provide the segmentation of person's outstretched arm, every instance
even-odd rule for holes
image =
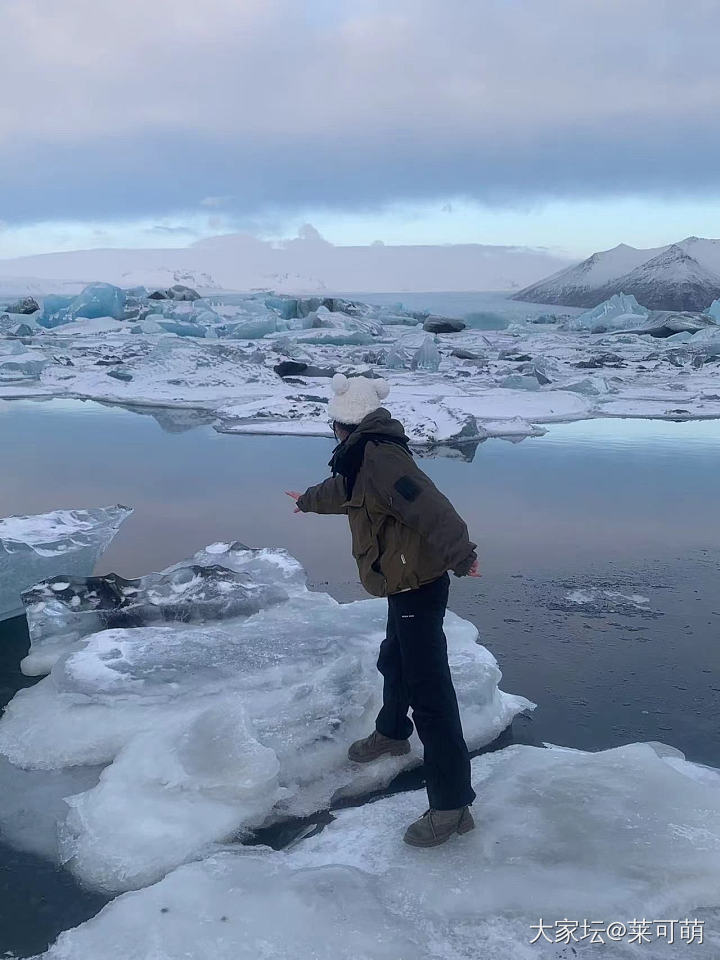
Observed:
[[[297,509],[301,512],[311,512],[321,514],[347,514],[346,498],[345,479],[340,475],[328,478],[320,483],[310,487],[296,498]]]

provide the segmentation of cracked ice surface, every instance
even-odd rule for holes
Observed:
[[[609,328],[618,323],[644,321],[647,311],[626,299],[610,300],[582,317],[552,324],[512,323],[506,330],[476,330],[430,335],[407,313],[399,319],[389,309],[337,301],[331,310],[314,302],[255,296],[237,298],[235,304],[204,300],[192,302],[148,301],[129,293],[123,310],[134,311],[134,318],[82,317],[46,329],[34,323],[29,336],[20,337],[0,324],[0,397],[75,397],[133,406],[202,410],[220,432],[330,434],[325,410],[330,394],[329,377],[316,371],[383,376],[392,384],[387,407],[402,420],[415,444],[437,444],[500,435],[518,437],[540,433],[543,424],[608,416],[635,416],[680,419],[720,417],[720,328],[708,314],[702,330],[661,338]],[[288,358],[308,364],[315,374],[280,377],[273,368]],[[607,330],[593,333],[600,317]]]
[[[679,752],[660,744],[638,743],[594,753],[554,747],[547,749],[516,745],[473,759],[476,830],[433,851],[408,847],[400,840],[407,822],[424,811],[425,798],[420,792],[400,794],[340,813],[324,831],[279,854],[264,848],[227,848],[201,861],[181,866],[155,885],[119,897],[88,922],[63,934],[44,956],[48,960],[115,960],[152,955],[155,960],[253,960],[260,955],[286,960],[466,960],[531,960],[539,956],[557,960],[598,950],[614,960],[636,957],[663,960],[691,955],[710,960],[718,955],[720,907],[720,773],[685,761]],[[578,925],[567,945],[555,941],[555,920],[604,927],[616,920],[628,929],[622,939],[596,947]],[[704,919],[703,943],[682,941],[678,922],[672,944],[656,936],[655,920]],[[640,929],[639,917],[648,920],[644,941],[632,943],[633,920]],[[533,943],[541,917],[547,933]]]
[[[79,510],[58,510],[43,514],[0,519],[0,620],[22,613],[21,593],[32,585],[61,571],[68,575],[86,577],[91,573],[99,557],[105,550],[123,522],[132,512],[128,507],[117,506]]]
[[[51,776],[74,767],[105,764],[97,784],[67,798],[66,815],[58,822],[60,858],[87,884],[114,891],[147,885],[180,863],[201,855],[212,844],[282,817],[308,815],[342,797],[357,796],[385,786],[401,769],[420,762],[420,745],[415,736],[409,757],[389,758],[360,770],[346,759],[347,744],[370,731],[380,705],[381,687],[375,664],[388,609],[381,598],[340,605],[327,594],[308,591],[301,566],[283,550],[248,550],[237,544],[214,544],[175,570],[206,564],[245,574],[254,586],[277,588],[259,612],[222,619],[234,595],[246,598],[249,582],[226,575],[205,581],[203,590],[223,595],[223,604],[206,603],[206,622],[157,625],[157,607],[146,599],[159,582],[151,576],[137,581],[143,600],[129,604],[136,625],[87,633],[98,613],[93,592],[102,578],[93,578],[85,591],[70,583],[55,592],[53,611],[38,614],[44,641],[52,640],[53,628],[62,639],[53,654],[62,653],[47,678],[15,695],[0,722],[0,752],[15,766]],[[527,699],[499,691],[500,671],[493,656],[477,642],[477,629],[449,611],[445,621],[451,663],[469,746],[477,748],[495,739],[519,711],[533,707]],[[160,605],[168,603],[168,577],[162,581]],[[3,779],[22,784],[6,772]]]

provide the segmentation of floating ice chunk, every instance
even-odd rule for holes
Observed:
[[[268,340],[277,338],[283,341],[287,339],[293,339],[305,344],[344,346],[351,345],[364,345],[372,342],[374,336],[367,332],[354,328],[352,329],[335,327],[330,328],[292,329],[279,334],[272,334],[266,335]]]
[[[414,371],[416,369],[436,372],[439,368],[441,357],[435,342],[435,338],[431,335],[426,335],[411,360],[411,367]]]
[[[91,573],[97,560],[115,535],[121,524],[133,512],[128,507],[116,506],[83,510],[59,510],[40,515],[12,517],[0,520],[0,619],[23,613],[20,594],[34,584],[61,571],[68,575],[86,576]]]
[[[315,312],[312,323],[314,328],[341,330],[348,333],[357,332],[373,336],[379,336],[383,334],[382,324],[372,318],[353,316],[337,311],[331,311],[322,305]]]
[[[159,322],[161,315],[152,315],[152,314],[139,321],[131,327],[131,332],[135,334],[151,335],[162,334],[166,332]]]
[[[411,358],[409,353],[399,342],[389,349],[384,360],[384,366],[391,369],[409,369],[411,362]]]
[[[193,289],[185,285],[179,284],[174,284],[165,291],[167,297],[176,301],[194,301],[200,299],[200,295]]]
[[[220,555],[201,554],[202,560],[188,564],[178,564],[162,572],[150,574],[134,580],[126,580],[116,574],[85,578],[68,578],[64,575],[42,581],[23,594],[31,644],[29,653],[20,665],[24,673],[31,676],[48,673],[60,657],[72,651],[83,638],[99,631],[116,627],[139,627],[158,622],[204,623],[251,615],[263,608],[288,599],[288,592],[277,581],[282,568],[269,563],[265,577],[262,562],[253,559],[259,551],[244,549],[245,563],[239,559],[241,545],[236,544],[225,553],[236,569],[221,565]]]
[[[568,381],[557,385],[559,389],[576,393],[586,396],[598,396],[612,392],[616,392],[604,377],[596,376],[598,377],[589,377]]]
[[[3,308],[7,312],[12,314],[29,315],[36,313],[41,309],[34,297],[27,296]]]
[[[633,325],[625,328],[627,332],[651,336],[655,338],[667,338],[677,333],[684,332],[694,333],[706,328],[717,329],[713,319],[704,313],[661,311],[652,311],[644,324],[639,326]]]
[[[634,296],[618,293],[581,315],[570,319],[566,323],[566,329],[574,331],[586,330],[595,333],[638,326],[642,319],[649,316],[650,311],[639,304]]]
[[[218,541],[197,552],[192,558],[192,563],[202,565],[219,564],[235,572],[249,576],[256,585],[278,585],[291,592],[303,592],[306,588],[306,574],[300,562],[283,548],[254,548],[248,547],[238,541]],[[168,570],[183,568],[183,564],[178,564]]]
[[[80,295],[73,300],[69,307],[69,312],[72,318],[84,317],[90,319],[102,317],[111,317],[115,319],[123,319],[125,310],[125,293],[121,288],[105,283],[94,283],[85,288]]]
[[[258,339],[285,328],[279,325],[278,316],[268,311],[264,315],[246,317],[222,324],[220,332],[223,337],[239,339]]]
[[[259,953],[281,960],[431,960],[465,960],[478,955],[521,960],[567,955],[561,940],[554,942],[562,917],[581,947],[582,919],[603,931],[609,923],[625,924],[625,934],[611,946],[611,957],[635,956],[631,934],[646,917],[650,939],[638,945],[637,954],[655,960],[684,956],[687,951],[709,959],[716,956],[720,862],[720,774],[689,762],[663,744],[632,744],[596,753],[552,747],[511,746],[473,759],[477,830],[449,842],[436,857],[407,846],[400,839],[409,821],[425,810],[425,795],[404,793],[340,812],[322,832],[278,854],[262,848],[228,850],[178,868],[152,887],[117,898],[92,919],[62,934],[44,960],[120,960],[147,955],[150,944],[155,960],[256,960]],[[675,919],[660,935],[657,923]],[[545,940],[538,929],[541,917],[546,928]]]
[[[694,334],[689,342],[693,347],[700,346],[707,356],[715,357],[720,356],[720,327],[708,327]]]
[[[511,417],[507,419],[482,419],[479,424],[488,437],[498,437],[510,439],[520,439],[531,436],[541,436],[547,433],[547,429],[531,423],[520,417]]]
[[[49,327],[57,326],[79,318],[93,319],[103,317],[111,317],[115,319],[124,319],[126,296],[124,290],[109,283],[93,283],[84,288],[82,292],[75,297],[52,296],[44,298],[42,318],[38,321],[43,325]]]
[[[49,358],[37,351],[26,350],[22,352],[14,352],[0,356],[0,382],[7,382],[20,381],[28,379],[37,379],[49,362]]]
[[[103,316],[96,318],[85,318],[69,319],[64,323],[51,329],[45,335],[59,338],[94,337],[108,333],[126,333],[130,331],[129,325],[121,320]]]
[[[78,875],[94,885],[114,890],[150,883],[187,857],[196,856],[210,840],[221,840],[270,818],[310,814],[340,797],[353,796],[383,787],[403,768],[419,762],[420,746],[414,737],[408,757],[385,759],[366,771],[347,761],[347,744],[368,731],[380,706],[381,686],[375,665],[388,605],[378,598],[341,605],[325,594],[306,590],[300,566],[282,551],[246,551],[236,544],[215,544],[194,559],[211,559],[285,591],[289,598],[251,616],[202,624],[181,624],[105,630],[86,637],[75,651],[57,661],[49,677],[14,697],[0,721],[0,751],[18,766],[55,771],[81,764],[110,764],[97,785],[71,800],[72,810],[60,825],[63,855]],[[449,612],[444,625],[468,743],[475,748],[493,740],[519,711],[533,707],[528,700],[499,691],[500,670],[491,654],[477,643],[477,629]],[[237,732],[230,739],[223,715],[236,719]],[[224,741],[234,760],[229,771],[223,748]],[[241,723],[240,709],[251,723]]]
[[[68,322],[72,318],[67,315],[67,310],[76,297],[69,295],[52,295],[45,296],[42,300],[42,311],[40,317],[37,318],[39,324],[44,327],[49,328]]]
[[[4,333],[9,336],[21,338],[33,336],[39,332],[40,328],[38,324],[30,319],[6,327]]]
[[[282,319],[289,320],[296,318],[298,315],[298,299],[284,296],[270,296],[265,299],[264,303],[268,308],[277,312]]]
[[[198,324],[193,322],[185,322],[164,318],[157,322],[164,332],[171,333],[181,337],[193,337],[204,338],[206,335],[206,329]]]
[[[666,338],[668,343],[687,343],[692,340],[693,334],[687,331],[681,331],[681,332],[673,334]]]
[[[436,444],[451,441],[466,441],[482,439],[487,435],[479,427],[473,412],[463,410],[455,403],[458,398],[452,397],[433,398],[434,402],[429,403],[420,398],[397,396],[392,399],[392,414],[403,422],[406,433],[414,444]]]
[[[710,316],[718,323],[720,323],[720,299],[716,299],[705,312]]]
[[[514,389],[535,391],[540,389],[540,383],[538,379],[535,375],[530,375],[512,374],[507,376],[500,382],[500,386],[505,389]]]

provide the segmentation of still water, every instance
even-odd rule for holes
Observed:
[[[553,426],[546,436],[515,443],[494,439],[478,445],[470,462],[459,458],[421,458],[421,465],[461,512],[479,549],[483,579],[453,581],[451,608],[473,620],[504,670],[506,687],[539,702],[533,723],[544,739],[595,748],[628,739],[666,739],[699,759],[720,764],[718,731],[720,611],[720,422],[675,423],[634,420],[599,420]],[[321,438],[221,435],[206,425],[180,430],[170,421],[84,401],[0,402],[0,447],[7,457],[0,487],[0,516],[122,502],[135,509],[100,562],[99,570],[134,577],[190,556],[198,548],[217,539],[238,539],[250,545],[282,545],[301,560],[312,582],[342,600],[361,597],[345,518],[294,514],[285,489],[302,489],[326,476],[332,441]],[[638,604],[622,599],[635,595],[645,598]]]
[[[493,438],[471,450],[472,458],[422,458],[421,465],[458,508],[479,547],[483,579],[453,581],[451,608],[474,621],[504,670],[506,688],[539,702],[532,723],[542,739],[596,748],[632,739],[665,739],[697,759],[720,764],[720,738],[716,719],[720,706],[720,422],[673,423],[636,420],[599,420],[553,426],[546,436],[513,443]],[[162,413],[156,418],[86,401],[0,402],[0,447],[7,457],[0,487],[0,516],[121,502],[136,509],[100,562],[99,570],[134,577],[190,556],[198,548],[217,539],[238,539],[250,545],[282,545],[301,560],[312,583],[343,600],[361,597],[345,518],[294,514],[285,489],[302,489],[326,476],[332,441],[321,438],[221,435],[206,426],[182,427]],[[639,604],[622,598],[640,596]]]

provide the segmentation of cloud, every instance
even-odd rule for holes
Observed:
[[[14,74],[13,94],[0,102],[0,217],[15,222],[42,218],[142,216],[209,207],[249,218],[312,205],[348,208],[459,197],[505,206],[540,197],[582,197],[609,194],[688,194],[720,190],[719,166],[720,62],[715,54],[720,8],[713,0],[633,0],[461,0],[338,0],[335,4],[279,0],[124,0],[0,0],[6,85]]]

